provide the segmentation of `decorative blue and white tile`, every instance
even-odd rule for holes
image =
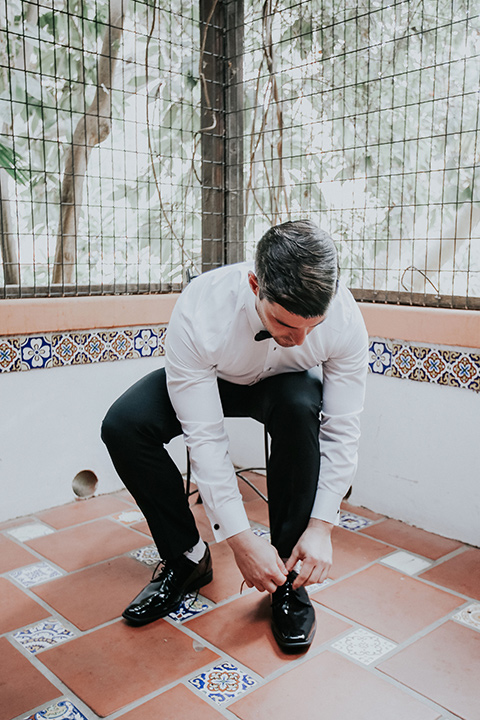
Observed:
[[[134,344],[133,341],[133,330],[120,330],[118,331],[112,331],[108,333],[109,351],[109,360],[115,360],[126,359],[132,356]]]
[[[392,362],[393,342],[385,339],[379,340],[375,339],[369,346],[369,368],[372,373],[378,374],[389,375],[391,370]]]
[[[109,330],[96,330],[79,332],[49,333],[32,336],[6,337],[0,338],[0,372],[67,366],[144,357],[163,356],[165,352],[164,344],[167,326],[128,328]]]
[[[474,354],[458,353],[454,351],[450,351],[451,373],[451,380],[448,384],[453,386],[464,387],[478,391],[480,391],[480,354]]]
[[[323,589],[332,583],[332,579],[328,578],[326,580],[320,583],[315,583],[305,586],[306,590],[309,595],[311,595],[322,589]]]
[[[29,523],[29,524],[18,526],[9,530],[8,533],[9,534],[19,541],[24,542],[40,537],[54,533],[54,530],[48,526],[41,523]]]
[[[0,341],[0,372],[18,371],[21,367],[21,359],[20,342],[18,338],[2,338]]]
[[[216,604],[200,595],[197,596],[196,593],[190,593],[185,596],[179,609],[169,614],[169,617],[176,622],[181,623],[193,617],[201,614],[215,606]]]
[[[234,699],[258,683],[257,681],[236,666],[228,662],[217,665],[202,673],[190,679],[189,683],[216,703],[221,705]]]
[[[462,609],[453,615],[453,619],[454,619],[463,624],[476,629],[480,631],[480,604],[474,603]]]
[[[29,716],[24,720],[89,720],[70,700],[61,700],[43,710],[37,712]]]
[[[41,651],[76,637],[75,633],[64,626],[58,621],[44,621],[30,627],[18,631],[13,634],[14,639],[30,653],[35,654]]]
[[[250,523],[252,530],[254,534],[260,537],[264,537],[269,540],[270,538],[270,532],[269,528],[259,523],[253,522]]]
[[[339,526],[352,531],[356,531],[369,526],[375,522],[371,520],[350,512],[341,511],[340,514]]]
[[[54,366],[66,366],[79,363],[78,356],[81,351],[81,347],[80,343],[76,341],[77,336],[72,334],[52,334],[51,338],[52,348],[52,362]]]
[[[404,551],[398,551],[379,560],[381,563],[401,572],[412,576],[429,568],[433,563],[425,559]]]
[[[464,350],[457,350],[441,349],[433,347],[419,346],[401,342],[393,342],[392,347],[392,362],[391,375],[395,377],[456,387],[461,387],[480,392],[480,353]]]
[[[161,560],[157,549],[155,545],[151,545],[135,550],[129,553],[131,557],[148,566],[152,566],[158,564]]]
[[[51,360],[52,352],[50,336],[29,336],[21,338],[21,370],[26,370],[42,368],[51,366]]]
[[[158,337],[158,344],[157,355],[162,356],[165,354],[165,342],[167,330],[167,326],[163,325],[156,328],[155,329],[157,333]]]
[[[27,588],[43,583],[62,576],[61,572],[47,562],[40,562],[32,565],[17,569],[9,573],[9,577],[24,587]]]
[[[138,357],[151,357],[158,348],[158,334],[152,329],[142,329],[134,333],[134,350],[138,353]]]
[[[83,352],[86,357],[86,363],[94,363],[109,359],[109,352],[108,333],[104,332],[92,332],[88,333],[82,334],[82,348]]]
[[[113,516],[113,520],[114,519],[121,523],[125,525],[129,525],[133,523],[140,522],[145,519],[143,513],[139,511],[135,510],[125,511]]]
[[[393,650],[398,646],[394,643],[362,628],[358,628],[347,635],[332,643],[332,647],[347,656],[365,665],[369,665]]]

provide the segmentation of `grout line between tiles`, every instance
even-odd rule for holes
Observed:
[[[258,684],[244,691],[239,697],[244,697],[327,650],[337,653],[331,644],[359,627],[382,637],[386,637],[325,606],[320,602],[321,590],[317,590],[317,598],[312,598],[323,611],[348,623],[351,627],[303,656],[291,661],[264,678],[248,667],[201,637],[188,627],[188,620],[182,623],[176,622],[167,616],[166,621],[194,640],[209,648],[220,657],[216,663],[229,662],[240,668],[245,668],[246,673],[257,679]],[[435,588],[456,596],[464,602],[448,614],[412,636],[370,665],[366,665],[342,653],[343,657],[400,689],[424,704],[426,703],[442,716],[437,720],[458,720],[458,716],[454,715],[431,700],[399,682],[379,670],[377,666],[446,622],[453,619],[452,615],[468,604],[480,601],[415,575],[409,576]],[[173,687],[182,684],[216,710],[220,715],[231,720],[239,720],[228,708],[235,702],[237,698],[230,700],[227,706],[219,705],[188,683],[189,678],[193,677],[212,666],[210,662],[206,666],[177,679],[161,689],[143,697],[109,715],[107,720],[115,720],[121,717],[131,709],[139,707],[149,700],[162,694]],[[18,628],[5,635],[11,644],[29,660],[55,687],[60,688],[61,699],[70,699],[90,720],[97,720],[98,716],[50,671],[43,664],[39,658],[42,653],[34,656],[13,639],[12,633],[22,628]],[[75,632],[77,638],[94,632],[99,629],[120,621],[120,618],[115,618],[83,632],[46,603],[28,588],[22,586],[4,573],[0,577],[5,577],[22,591],[51,613],[52,618],[57,619]],[[67,571],[38,553],[28,545],[8,535],[8,539],[25,548],[41,561],[46,562],[59,569],[63,577],[76,574],[88,568],[101,565],[120,557],[128,556],[131,551],[72,571]],[[388,554],[362,566],[330,582],[327,587],[351,577],[374,565],[379,564],[384,557],[388,557]],[[425,558],[434,567],[466,551],[469,547],[465,545],[435,561]],[[248,591],[224,598],[205,613],[230,603],[249,593],[254,593],[253,588]],[[52,528],[55,532],[82,525],[88,525],[96,520],[109,519],[115,522],[111,514],[57,530]],[[147,544],[154,544],[149,536],[126,525],[121,524],[145,538]],[[392,547],[392,552],[400,550],[415,555],[409,551],[384,541],[378,541]],[[28,712],[32,714],[50,705],[55,701],[51,701]],[[383,518],[371,524],[378,524],[388,518]],[[37,519],[40,524],[48,525],[43,520]],[[1,533],[8,534],[8,528],[4,528]],[[120,498],[128,506],[133,506],[129,502]],[[16,719],[23,720],[25,712]],[[22,627],[30,627],[36,623],[30,623]],[[366,532],[358,534],[368,536]],[[421,558],[425,556],[416,555]]]

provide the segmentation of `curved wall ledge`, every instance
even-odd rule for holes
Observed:
[[[162,356],[164,352],[164,337],[178,294],[167,295],[117,296],[0,301],[0,373],[147,357]],[[359,303],[370,336],[369,369],[370,373],[480,391],[480,312]]]
[[[29,335],[45,332],[53,332],[134,327],[167,324],[179,294],[153,295],[84,297],[76,298],[48,298],[0,301],[0,336]],[[480,348],[480,311],[402,306],[359,302],[370,337],[381,337],[396,340],[432,343],[457,347]]]

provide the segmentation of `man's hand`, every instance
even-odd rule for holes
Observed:
[[[279,556],[277,550],[265,539],[257,536],[249,529],[228,538],[228,542],[234,553],[236,562],[243,576],[248,587],[254,587],[261,592],[266,591],[273,593],[277,588],[285,583],[287,572],[285,565]]]
[[[300,559],[301,569],[293,584],[294,589],[304,585],[323,582],[327,578],[332,562],[332,554],[331,533],[333,525],[317,519],[311,518],[306,529],[299,539],[286,563],[286,568],[289,573]]]

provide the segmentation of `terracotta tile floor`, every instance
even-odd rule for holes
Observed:
[[[419,530],[364,509],[344,504],[340,526],[334,533],[334,565],[328,582],[310,589],[317,616],[317,634],[307,654],[283,655],[270,635],[269,597],[249,589],[240,592],[242,580],[227,543],[215,544],[201,504],[193,506],[197,522],[212,547],[215,580],[170,617],[142,628],[129,627],[120,617],[124,607],[148,581],[158,558],[143,517],[125,490],[0,524],[0,649],[0,720],[99,720],[221,720],[289,720],[293,717],[317,720],[455,720],[480,720],[480,550]],[[268,534],[267,505],[250,490],[244,489],[245,505],[255,533]],[[249,477],[265,492],[264,477],[250,473]]]

